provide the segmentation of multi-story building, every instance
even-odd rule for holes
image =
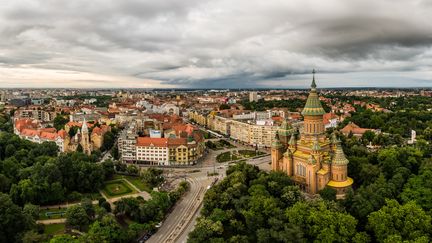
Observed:
[[[43,128],[40,124],[38,120],[30,119],[16,119],[14,123],[14,133],[23,139],[25,139],[37,143],[42,143],[46,141],[51,141],[56,143],[60,152],[70,152],[77,151],[80,146],[83,152],[89,155],[92,151],[100,149],[103,143],[103,137],[106,132],[110,131],[110,127],[106,125],[101,125],[92,129],[91,134],[89,130],[89,124],[86,122],[73,124],[67,123],[66,130],[62,129],[58,131],[54,128]],[[74,126],[79,127],[76,132],[71,138],[69,131]]]
[[[119,154],[123,162],[132,162],[136,160],[136,145],[138,134],[137,126],[138,126],[136,121],[132,121],[127,128],[124,129],[121,133],[118,139],[118,148]]]
[[[258,101],[258,96],[257,92],[250,92],[249,95],[249,102],[254,102]]]
[[[207,118],[208,114],[202,113],[200,113],[196,111],[190,111],[188,114],[189,119],[194,121],[198,124],[202,126],[207,126]]]
[[[14,122],[14,133],[18,135],[20,138],[28,140],[35,143],[51,142],[55,142],[58,147],[60,152],[65,152],[66,147],[65,142],[68,136],[64,129],[57,132],[55,128],[41,128],[36,120],[28,119],[19,119]]]
[[[137,137],[136,142],[136,156],[135,160],[144,162],[145,161],[151,164],[160,165],[169,165],[169,158],[170,160],[169,154],[168,139],[166,138]]]
[[[230,124],[232,120],[224,117],[218,116],[213,112],[209,114],[207,120],[207,125],[209,129],[216,131],[224,135],[229,135],[230,133]]]
[[[40,109],[19,109],[15,112],[14,117],[19,119],[26,118],[37,120],[43,122],[50,122],[56,117],[57,113],[58,112],[51,111],[47,111]]]
[[[288,175],[305,191],[311,194],[315,194],[327,186],[335,189],[337,193],[337,198],[341,198],[345,197],[347,189],[351,187],[353,180],[348,175],[348,170],[347,166],[349,162],[345,156],[340,143],[335,134],[330,138],[326,137],[323,119],[325,112],[319,100],[316,89],[315,78],[313,78],[310,93],[305,106],[302,112],[304,119],[303,127],[299,133],[295,130],[282,134],[283,138],[279,138],[279,131],[276,135],[276,138],[272,145],[271,154],[271,166],[273,171],[283,171]],[[287,144],[286,143],[288,136],[290,138]]]
[[[162,129],[157,136],[151,136],[155,126],[147,121],[143,123],[142,127],[138,126],[138,120],[134,120],[129,125],[121,134],[118,141],[118,145],[119,153],[123,162],[134,162],[142,164],[157,165],[165,166],[170,165],[193,165],[204,153],[205,148],[204,139],[201,133],[190,124],[181,124],[177,123],[173,124],[168,122],[162,126],[156,125]],[[145,137],[139,137],[138,132],[145,134]]]
[[[270,147],[274,139],[276,132],[280,127],[276,126],[272,125],[274,124],[269,124],[258,122],[254,124],[250,124],[245,122],[232,120],[230,123],[230,136],[231,138],[251,145],[255,145],[261,147]]]

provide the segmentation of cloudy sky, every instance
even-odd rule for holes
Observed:
[[[0,1],[0,87],[75,87],[84,88],[97,87],[152,88],[264,88],[305,87],[309,85],[313,68],[317,69],[317,84],[322,87],[379,86],[394,87],[432,86],[432,1],[410,0],[325,0],[140,0],[16,0]]]

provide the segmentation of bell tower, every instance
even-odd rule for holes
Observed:
[[[313,142],[316,136],[322,142],[325,138],[325,129],[323,121],[323,116],[325,112],[319,99],[316,88],[315,77],[315,70],[313,70],[313,78],[309,95],[302,113],[304,117],[304,130],[302,136],[302,140],[309,142]]]
[[[81,131],[81,145],[83,149],[83,153],[90,155],[91,153],[89,137],[89,133],[87,124],[86,119],[84,119]]]

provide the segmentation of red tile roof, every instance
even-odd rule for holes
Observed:
[[[158,138],[142,137],[138,137],[137,140],[136,146],[149,147],[147,146],[164,147],[168,147],[168,139],[166,138]]]
[[[341,132],[345,134],[349,134],[351,131],[353,134],[357,134],[359,135],[363,134],[367,131],[372,131],[373,129],[360,128],[359,126],[354,123],[350,122],[350,123],[346,125],[342,130],[341,128]]]

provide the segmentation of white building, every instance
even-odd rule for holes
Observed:
[[[249,95],[249,101],[252,102],[257,102],[258,100],[258,96],[257,92],[250,92]]]
[[[155,165],[169,165],[169,157],[168,138],[158,138],[142,137],[138,137],[136,144],[136,160],[141,161],[150,162]]]

